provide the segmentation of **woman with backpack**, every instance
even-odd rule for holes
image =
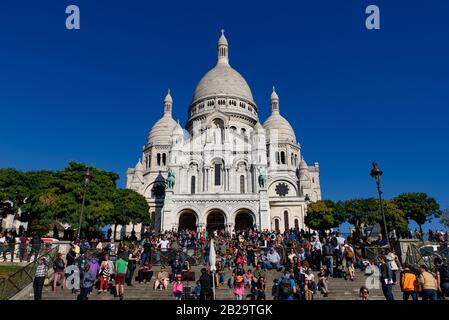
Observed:
[[[58,280],[58,278],[61,282],[61,286],[63,290],[65,287],[65,263],[63,259],[62,258],[62,254],[58,253],[56,258],[53,263],[54,275],[53,285],[52,290],[55,291],[57,286]]]
[[[351,246],[348,245],[346,240],[343,249],[343,258],[346,265],[347,274],[349,275],[351,281],[354,281],[355,275],[355,270],[354,266],[355,260],[355,255],[354,251]]]

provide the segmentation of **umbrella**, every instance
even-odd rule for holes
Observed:
[[[215,301],[215,274],[214,274],[216,270],[216,255],[213,238],[211,238],[209,256],[209,261],[211,268],[213,279],[212,278],[213,290],[213,295]]]

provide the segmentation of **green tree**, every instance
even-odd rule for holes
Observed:
[[[405,213],[406,217],[414,221],[418,224],[421,235],[422,233],[422,227],[426,222],[430,222],[434,217],[438,217],[441,215],[440,206],[435,199],[436,198],[430,197],[424,193],[415,192],[413,193],[405,193],[398,196],[391,200],[397,205],[397,207]]]
[[[113,209],[111,214],[109,223],[115,224],[114,231],[114,237],[115,239],[117,225],[137,224],[142,223],[148,225],[150,224],[150,219],[149,208],[148,204],[146,200],[143,196],[136,192],[132,190],[128,189],[117,189],[113,204]]]
[[[384,230],[382,214],[380,209],[379,200],[374,198],[368,198],[366,199],[353,199],[342,202],[341,206],[343,209],[346,221],[354,226],[359,233],[363,224],[371,225],[379,223]],[[389,231],[395,229],[401,232],[406,231],[408,225],[406,217],[403,211],[400,210],[395,203],[387,200],[383,200],[384,211],[386,219],[387,227]]]
[[[29,189],[27,181],[25,178],[23,173],[18,171],[14,169],[0,169],[0,205],[3,209],[3,215],[10,214],[15,214],[23,203],[23,202],[29,194],[28,189]]]
[[[324,232],[330,228],[338,226],[342,221],[339,221],[341,216],[338,214],[340,211],[338,204],[330,200],[322,200],[309,204],[307,210],[307,214],[305,218],[305,224],[312,229]]]
[[[13,169],[6,169],[0,170],[0,201],[10,200],[20,206],[22,213],[20,220],[28,222],[29,231],[37,231],[42,234],[48,233],[54,220],[69,223],[74,230],[78,228],[81,205],[84,189],[83,177],[87,167],[83,164],[72,162],[62,171],[42,171],[20,172]],[[88,188],[82,225],[82,230],[88,232],[99,231],[101,226],[110,223],[117,191],[116,184],[118,174],[94,168],[92,174],[93,178]]]
[[[376,215],[379,208],[379,203],[374,199],[371,198],[367,199],[353,199],[341,202],[341,205],[344,211],[345,221],[351,224],[355,227],[357,233],[360,233],[361,228],[363,224],[374,224],[377,220]]]

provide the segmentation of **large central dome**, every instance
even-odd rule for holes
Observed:
[[[215,67],[205,74],[196,87],[193,98],[193,103],[201,99],[209,97],[222,95],[239,97],[247,100],[253,103],[253,97],[250,88],[245,80],[240,73],[235,70],[228,64],[222,63],[218,63]]]
[[[218,42],[218,60],[216,66],[204,75],[198,84],[193,95],[192,104],[205,98],[220,96],[226,96],[239,98],[254,103],[252,94],[249,86],[241,74],[231,67],[229,63],[228,50],[228,43],[226,37],[224,36],[223,31]]]
[[[223,30],[217,46],[217,62],[215,66],[203,76],[195,89],[188,113],[189,118],[186,125],[186,129],[191,131],[195,122],[200,124],[205,128],[211,125],[210,123],[220,114],[227,126],[246,130],[252,128],[258,121],[258,108],[254,101],[250,87],[242,75],[230,66],[228,54],[228,42],[224,35]]]

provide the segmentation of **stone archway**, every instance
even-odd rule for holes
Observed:
[[[252,214],[247,211],[244,211],[246,210],[238,212],[235,216],[235,231],[239,231],[243,230],[254,229],[254,226],[255,222],[253,217]]]
[[[212,210],[207,216],[206,225],[206,229],[209,233],[218,230],[226,229],[226,218],[224,213],[220,210]]]
[[[197,229],[197,219],[196,215],[193,211],[187,210],[182,212],[179,216],[179,222],[178,226],[179,230],[191,230],[196,231]]]

